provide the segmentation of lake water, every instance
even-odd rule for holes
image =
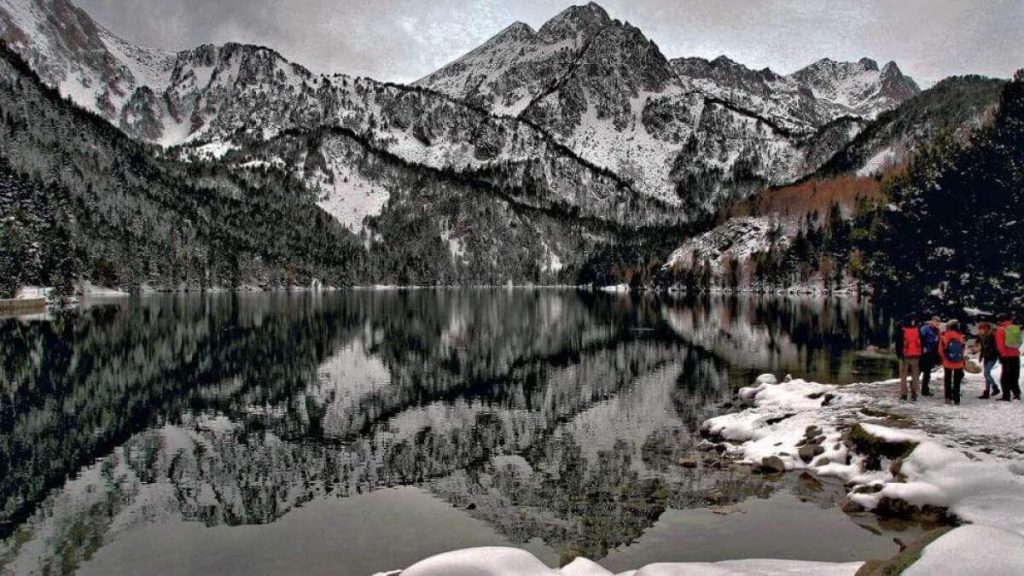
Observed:
[[[0,571],[99,574],[365,574],[403,567],[437,552],[476,545],[516,545],[554,566],[582,554],[618,571],[652,562],[760,557],[847,560],[889,556],[898,551],[893,536],[916,528],[881,524],[872,516],[847,517],[834,506],[844,489],[797,474],[771,480],[732,469],[682,468],[678,460],[693,455],[700,421],[719,412],[734,390],[766,371],[836,383],[889,377],[889,362],[854,353],[870,344],[886,344],[886,318],[854,301],[743,297],[672,299],[549,290],[420,290],[150,297],[84,308],[76,314],[50,319],[0,318]]]

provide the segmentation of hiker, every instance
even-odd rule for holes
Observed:
[[[929,385],[932,371],[939,363],[939,357],[938,353],[940,320],[938,316],[933,316],[930,320],[922,325],[920,329],[922,350],[921,358],[919,362],[921,374],[921,396],[931,396]]]
[[[918,393],[918,382],[920,375],[920,360],[922,352],[921,339],[921,334],[913,318],[908,316],[903,319],[900,326],[897,326],[894,332],[895,352],[899,361],[899,396],[902,401],[906,401],[908,397],[907,376],[911,377],[909,390],[911,400],[916,402]]]
[[[999,354],[996,347],[994,330],[991,323],[987,321],[981,321],[978,325],[978,339],[975,351],[978,353],[982,366],[982,371],[984,376],[985,386],[983,393],[977,398],[982,399],[994,398],[1000,394],[1000,389],[991,373],[999,359]]]
[[[1017,400],[1021,400],[1021,392],[1019,383],[1020,369],[1020,350],[1022,342],[1021,329],[1019,325],[1014,324],[1012,315],[1003,313],[999,318],[1000,322],[995,332],[995,342],[1002,369],[1000,381],[1002,388],[1002,401],[1010,401],[1011,397]]]
[[[944,371],[944,386],[945,404],[960,405],[960,398],[961,384],[964,377],[966,350],[966,343],[957,320],[950,320],[947,324],[946,329],[940,340],[939,351]]]

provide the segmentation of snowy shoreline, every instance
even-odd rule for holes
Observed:
[[[926,545],[903,573],[911,575],[973,573],[993,575],[1024,573],[1024,405],[974,398],[983,385],[981,375],[967,375],[961,407],[943,404],[941,372],[932,377],[932,394],[916,403],[900,402],[896,396],[896,380],[840,386],[789,379],[779,383],[770,373],[759,377],[754,385],[738,391],[739,410],[711,418],[702,423],[703,449],[717,451],[758,473],[774,474],[797,470],[843,480],[848,490],[844,510],[872,511],[883,517],[924,518],[954,527]],[[382,574],[398,576],[426,576],[484,574],[496,576],[614,576],[611,572],[588,560],[579,558],[558,570],[546,566],[526,551],[510,548],[484,548],[455,551],[429,558],[406,569]],[[866,562],[831,563],[768,559],[746,559],[712,563],[662,563],[624,572],[618,576],[821,574],[874,573]]]

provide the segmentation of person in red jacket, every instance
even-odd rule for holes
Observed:
[[[964,370],[966,363],[966,343],[957,320],[950,320],[947,324],[946,331],[941,335],[939,345],[939,353],[944,371],[944,381],[945,403],[959,405],[961,385],[964,375]]]
[[[895,328],[893,338],[896,355],[899,361],[898,373],[899,377],[899,396],[902,401],[906,401],[908,397],[907,377],[910,376],[909,394],[912,401],[917,401],[918,393],[918,382],[920,378],[920,360],[922,353],[922,344],[920,331],[912,317],[908,316]]]
[[[995,341],[1002,368],[1000,383],[1002,387],[1002,401],[1010,401],[1011,397],[1017,400],[1021,400],[1021,391],[1019,382],[1020,374],[1020,348],[1008,345],[1006,335],[1008,327],[1013,326],[1013,317],[1008,314],[1002,314],[999,318],[1000,322],[995,332]]]

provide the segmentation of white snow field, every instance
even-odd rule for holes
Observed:
[[[762,375],[753,386],[740,389],[739,398],[749,407],[704,421],[703,432],[725,443],[729,455],[757,467],[767,458],[779,458],[787,470],[806,470],[818,475],[839,477],[850,487],[849,500],[869,510],[898,501],[914,507],[943,509],[961,524],[926,547],[922,556],[905,574],[922,575],[974,573],[995,576],[1024,574],[1024,404],[977,399],[984,383],[981,375],[968,374],[964,380],[961,406],[948,406],[943,403],[941,370],[932,377],[932,395],[911,403],[898,400],[896,380],[840,386]],[[385,574],[399,576],[616,576],[596,563],[580,558],[559,569],[549,567],[526,551],[512,548],[471,548],[431,557],[403,570]],[[748,559],[708,563],[658,563],[616,575],[625,576],[854,575],[863,563],[830,563],[764,559]],[[905,446],[909,453],[899,465],[883,465],[871,471],[868,457],[851,451],[844,439],[850,428],[859,424],[861,431],[880,444]],[[814,451],[804,447],[814,437]]]

